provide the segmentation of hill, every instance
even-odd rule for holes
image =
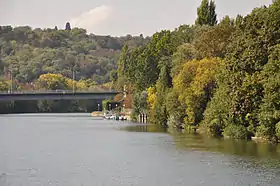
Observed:
[[[67,23],[65,29],[52,28],[42,29],[38,28],[34,29],[28,26],[15,27],[7,26],[0,26],[0,76],[2,80],[9,80],[11,71],[15,83],[22,86],[35,81],[43,74],[49,73],[56,74],[60,74],[67,78],[72,78],[74,70],[75,74],[75,80],[82,80],[90,79],[99,84],[103,84],[111,81],[116,78],[117,61],[121,50],[125,43],[132,47],[136,47],[144,45],[149,39],[149,37],[144,38],[143,35],[137,36],[133,36],[129,35],[121,37],[101,36],[91,34],[87,34],[86,30],[81,28],[75,28],[71,29],[70,23]]]

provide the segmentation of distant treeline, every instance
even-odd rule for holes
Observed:
[[[0,26],[0,80],[9,80],[11,73],[15,82],[22,85],[35,81],[40,75],[49,73],[54,74],[60,74],[71,79],[74,70],[76,80],[85,80],[89,79],[99,84],[107,83],[116,78],[117,61],[121,50],[125,43],[132,47],[142,46],[149,41],[149,37],[144,37],[142,34],[138,36],[133,36],[129,35],[122,37],[100,36],[92,34],[87,34],[86,30],[81,28],[71,28],[70,23],[67,23],[65,29],[59,29],[56,27],[52,29],[42,29],[38,28],[34,29],[28,26],[15,27],[7,26]]]

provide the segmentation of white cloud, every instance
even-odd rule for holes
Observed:
[[[70,20],[72,27],[78,27],[82,28],[87,29],[88,32],[94,32],[96,28],[96,26],[101,24],[108,20],[112,14],[113,8],[105,5],[101,5],[103,6],[99,6],[92,9],[90,11],[84,12],[80,15]]]

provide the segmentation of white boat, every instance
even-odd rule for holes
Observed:
[[[113,115],[109,117],[111,118],[109,119],[116,120],[116,116],[114,115]]]

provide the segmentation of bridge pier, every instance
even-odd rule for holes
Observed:
[[[144,123],[146,123],[147,125],[148,121],[147,122],[148,117],[147,114],[144,114]]]
[[[141,120],[142,122],[142,117],[141,116],[143,115],[139,114],[138,116],[138,120],[141,124],[142,123]]]
[[[147,122],[147,114],[139,114],[138,116],[138,120],[141,124],[142,123],[146,124]]]

